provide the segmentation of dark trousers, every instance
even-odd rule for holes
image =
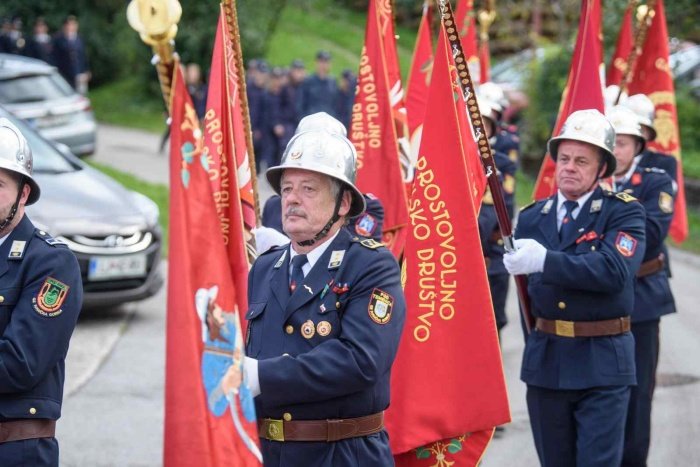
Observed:
[[[508,321],[505,310],[506,302],[509,286],[509,281],[510,275],[506,273],[504,274],[489,274],[488,278],[497,327],[499,331],[506,325]]]
[[[38,438],[11,442],[0,443],[0,466],[5,467],[22,467],[26,466],[39,467],[58,467],[59,463],[59,448],[56,438]]]
[[[619,465],[622,457],[624,427],[630,391],[629,386],[615,386],[601,387],[578,390],[554,390],[528,385],[527,392],[528,411],[535,444],[541,465],[545,467],[575,467],[594,466],[607,467]]]
[[[659,353],[659,319],[632,324],[632,330],[635,340],[635,359],[638,385],[632,388],[629,405],[625,431],[624,448],[622,466],[646,466],[651,434],[651,412],[653,395],[655,387],[655,378]]]

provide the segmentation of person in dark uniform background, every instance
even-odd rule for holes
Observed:
[[[83,40],[78,34],[79,24],[77,18],[70,14],[64,21],[61,31],[54,37],[53,46],[53,63],[58,69],[60,73],[68,82],[72,86],[81,94],[86,94],[88,83],[90,76],[88,58]]]
[[[491,82],[486,82],[478,86],[477,91],[478,95],[488,101],[492,110],[492,114],[495,125],[490,143],[493,150],[504,154],[517,166],[519,165],[520,149],[520,142],[517,125],[512,124],[507,124],[503,122],[503,116],[508,105],[508,101],[503,90],[498,84]]]
[[[40,17],[36,19],[33,29],[33,34],[27,41],[24,53],[27,56],[41,60],[48,63],[52,63],[53,49],[53,44],[51,36],[49,34],[49,29],[44,19]]]
[[[630,330],[630,319],[634,306],[634,283],[645,249],[645,215],[643,206],[631,195],[602,190],[598,181],[615,173],[616,162],[613,153],[615,134],[610,122],[597,110],[580,110],[568,117],[559,135],[548,141],[549,153],[556,163],[555,177],[559,190],[553,197],[532,204],[521,211],[515,233],[517,250],[504,256],[504,265],[512,275],[527,274],[531,310],[535,323],[526,341],[520,378],[527,384],[527,404],[534,441],[541,464],[545,466],[618,466],[622,459],[625,424],[631,386],[635,384],[634,338]]]
[[[0,463],[3,467],[26,466],[58,466],[59,451],[55,433],[56,420],[60,417],[65,373],[65,360],[70,339],[80,311],[82,302],[82,285],[78,262],[68,247],[35,228],[25,213],[25,206],[35,203],[40,198],[40,189],[32,175],[32,154],[27,142],[19,130],[6,119],[0,117],[0,256],[3,260],[0,264]]]
[[[266,175],[270,184],[282,197],[283,227],[292,242],[259,255],[250,272],[248,296],[248,335],[244,368],[256,402],[264,464],[307,467],[380,466],[394,465],[383,421],[383,412],[389,404],[391,370],[405,319],[405,302],[400,282],[400,270],[392,254],[377,241],[353,236],[342,226],[346,218],[361,214],[365,207],[364,198],[354,185],[356,170],[356,153],[349,140],[340,134],[316,129],[295,134],[286,149],[280,166],[268,169]]]
[[[352,110],[354,102],[357,84],[357,78],[350,69],[345,69],[341,74],[338,87],[336,106],[336,117],[344,124],[346,128],[350,128],[352,116]]]
[[[501,237],[492,194],[488,188],[483,198],[478,220],[479,224],[479,229],[487,270],[492,300],[498,332],[508,323],[505,308],[509,285],[509,275],[503,265],[504,245]],[[494,160],[503,189],[503,193],[510,219],[514,217],[514,201],[516,163],[503,153],[494,149]],[[477,89],[477,96],[486,134],[492,144],[495,142],[495,134],[498,130],[498,114],[494,109],[498,105],[489,100],[488,96],[483,95]]]
[[[249,78],[247,81],[247,94],[252,135],[255,154],[263,154],[266,150],[265,145],[268,141],[264,136],[267,128],[266,119],[266,88],[268,83],[269,73],[269,67],[266,61],[262,60],[251,60],[248,69]],[[260,173],[262,159],[256,157],[256,171]]]
[[[331,60],[331,56],[329,52],[322,50],[317,52],[316,57],[316,69],[315,73],[305,79],[298,92],[296,105],[297,109],[297,114],[299,118],[315,113],[321,112],[325,112],[336,118],[336,105],[338,89],[336,81],[330,74]]]
[[[673,214],[674,191],[672,178],[661,169],[640,166],[645,141],[637,115],[627,107],[617,106],[610,109],[606,114],[616,131],[615,153],[617,164],[614,182],[616,191],[622,191],[636,197],[646,210],[646,247],[642,264],[636,278],[634,311],[632,315],[632,330],[635,340],[635,361],[637,376],[637,386],[632,387],[625,431],[625,440],[622,466],[646,466],[651,434],[651,412],[659,350],[659,324],[661,316],[676,312],[675,303],[664,264],[663,243],[668,233]]]

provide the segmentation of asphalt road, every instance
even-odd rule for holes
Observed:
[[[164,408],[165,290],[149,300],[115,309],[93,312],[82,317],[72,341],[67,363],[66,396],[57,435],[61,446],[61,466],[156,466],[161,464]],[[700,257],[672,250],[674,276],[672,284],[679,313],[663,318],[661,328],[661,353],[653,416],[653,433],[649,465],[697,465],[700,461],[700,422],[700,358],[700,315],[694,312],[694,306],[700,302]],[[504,329],[502,347],[513,422],[507,426],[504,434],[492,441],[483,460],[483,466],[538,466],[530,432],[525,401],[525,385],[518,379],[523,342],[517,319],[516,297],[511,292],[507,311],[511,323]],[[159,135],[101,126],[95,160],[135,174],[149,181],[167,184],[167,156],[157,154]]]

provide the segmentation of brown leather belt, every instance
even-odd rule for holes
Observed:
[[[332,442],[350,438],[365,436],[380,432],[384,428],[382,412],[371,415],[357,418],[328,420],[308,420],[292,421],[268,419],[259,420],[259,437],[274,441],[301,441]]]
[[[642,263],[636,275],[638,277],[642,277],[650,275],[660,271],[664,269],[665,259],[664,253],[660,253],[657,257],[646,262]]]
[[[568,337],[594,337],[618,335],[630,331],[631,327],[629,315],[621,318],[607,320],[595,321],[577,321],[549,320],[541,318],[536,318],[536,329],[542,332],[559,336]]]
[[[56,421],[44,419],[24,419],[19,420],[0,422],[0,443],[39,438],[50,438],[55,436],[55,431]]]

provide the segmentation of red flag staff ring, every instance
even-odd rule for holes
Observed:
[[[464,55],[458,33],[454,23],[451,3],[447,0],[438,0],[442,23],[445,28],[456,65],[460,86],[467,108],[467,113],[477,140],[480,158],[486,174],[488,185],[492,195],[500,231],[506,251],[511,252],[515,250],[512,234],[512,225],[506,205],[501,184],[497,176],[497,171],[478,105],[473,83]],[[515,280],[526,330],[529,333],[533,324],[533,320],[530,310],[530,304],[527,292],[527,279],[525,275],[515,275]]]

